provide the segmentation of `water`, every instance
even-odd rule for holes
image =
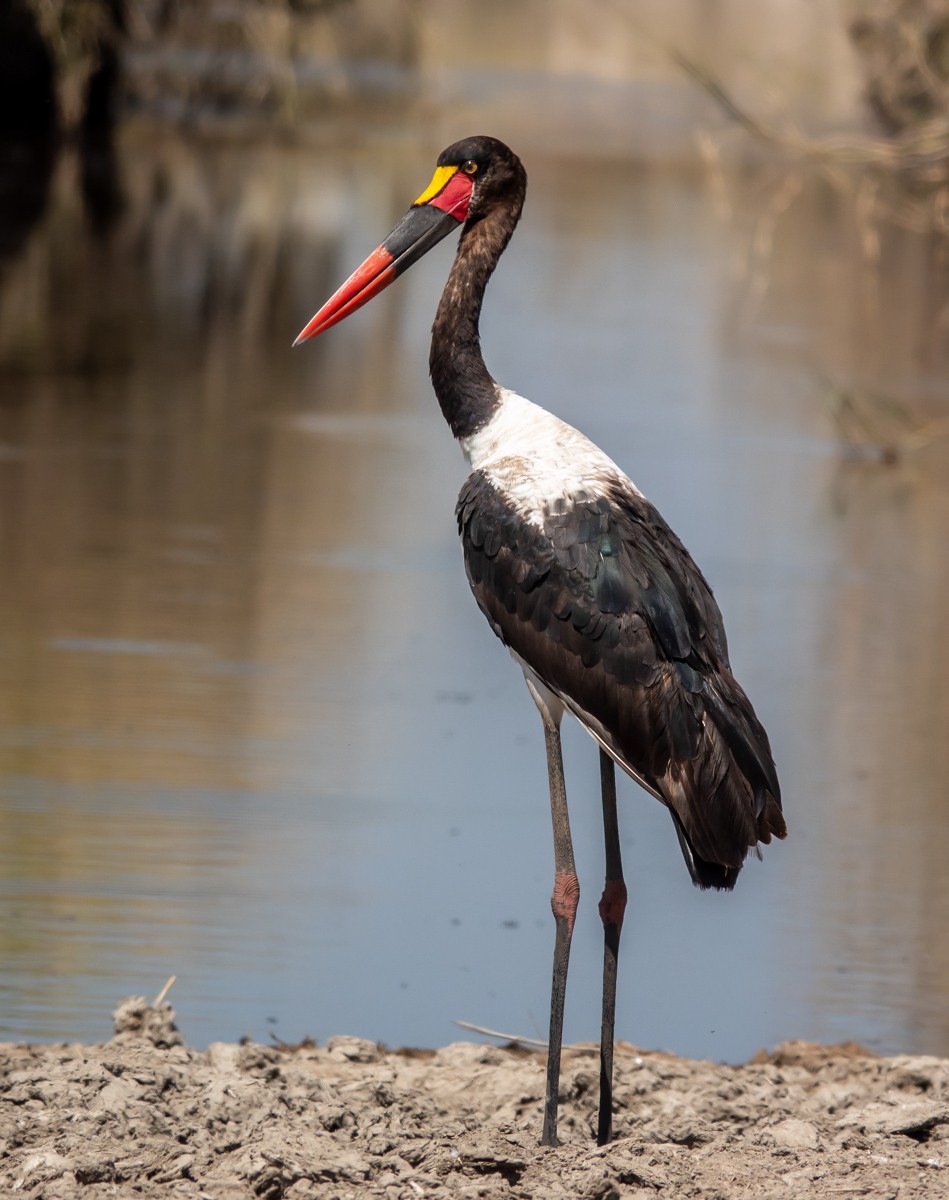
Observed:
[[[468,595],[451,513],[464,466],[438,414],[426,376],[428,327],[452,251],[444,244],[369,307],[312,345],[290,352],[293,335],[427,184],[437,146],[389,139],[346,150],[191,144],[130,126],[122,132],[107,221],[91,221],[68,154],[54,164],[47,205],[8,254],[0,282],[0,1036],[13,1039],[104,1038],[123,994],[156,994],[174,973],[172,998],[188,1041],[354,1033],[396,1044],[436,1045],[460,1036],[453,1019],[543,1037],[549,988],[551,854],[542,730],[520,677]],[[638,1044],[732,1060],[789,1037],[859,1040],[877,1049],[949,1053],[947,649],[949,443],[932,423],[945,417],[945,300],[926,240],[884,227],[880,264],[866,262],[851,200],[817,178],[796,180],[775,164],[717,174],[533,154],[526,217],[488,293],[482,337],[495,376],[581,427],[623,465],[681,535],[712,582],[725,614],[735,668],[772,735],[792,836],[749,865],[731,897],[693,891],[664,811],[621,780],[621,822],[631,901],[624,938],[617,1034]],[[567,1038],[598,1036],[600,842],[596,746],[573,726],[564,740],[582,894],[568,997]],[[918,431],[894,465],[848,453],[828,402],[834,386],[857,398],[882,439]]]

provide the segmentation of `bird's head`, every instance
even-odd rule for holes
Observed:
[[[486,136],[475,136],[458,141],[440,154],[436,166],[436,174],[428,191],[435,186],[440,173],[447,173],[446,180],[460,173],[471,182],[470,197],[466,219],[479,219],[503,202],[507,207],[516,204],[516,211],[519,216],[526,188],[526,174],[520,160],[502,141]],[[426,199],[427,191],[416,201],[417,205]]]
[[[378,294],[403,272],[452,231],[479,221],[503,203],[513,212],[514,222],[520,212],[526,188],[526,175],[519,159],[505,144],[491,137],[475,136],[455,143],[440,154],[431,182],[388,236],[315,315],[296,338],[295,346],[335,325]]]

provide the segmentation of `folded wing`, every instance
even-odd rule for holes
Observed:
[[[692,879],[701,887],[732,888],[750,847],[786,834],[777,777],[766,733],[730,669],[722,617],[707,583],[681,542],[653,506],[621,478],[548,504],[530,521],[497,489],[485,472],[476,471],[464,485],[456,509],[469,581],[477,601],[500,639],[556,694],[627,772],[669,807]]]

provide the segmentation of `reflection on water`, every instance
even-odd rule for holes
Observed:
[[[291,354],[294,332],[416,196],[439,146],[380,145],[358,152],[187,146],[126,130],[119,154],[121,197],[108,232],[90,232],[71,158],[57,163],[48,209],[0,280],[0,1035],[18,1038],[105,1037],[110,1006],[126,992],[156,993],[176,973],[173,998],[189,1040],[350,1032],[398,1043],[438,1044],[454,1037],[453,1017],[530,1035],[544,1026],[552,940],[546,776],[539,723],[519,677],[467,595],[451,512],[464,467],[438,415],[426,377],[428,328],[451,251],[437,252],[332,336]],[[766,262],[748,258],[763,207],[782,182],[771,168],[722,180],[533,156],[526,218],[488,295],[483,336],[494,373],[606,444],[681,533],[718,590],[738,671],[771,731],[787,799],[792,838],[751,865],[731,898],[694,892],[661,808],[627,784],[621,813],[632,898],[618,1024],[624,1039],[727,1059],[785,1037],[856,1038],[880,1048],[949,1052],[947,741],[945,598],[949,584],[949,451],[938,438],[893,467],[843,461],[822,400],[825,383],[902,399],[924,423],[944,406],[946,334],[927,246],[905,235],[887,235],[878,273],[863,265],[849,206],[811,179],[780,218]],[[595,746],[575,729],[564,738],[583,893],[568,1002],[567,1037],[596,1037],[601,869]]]

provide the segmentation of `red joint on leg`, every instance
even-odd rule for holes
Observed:
[[[572,933],[579,900],[579,882],[576,874],[570,872],[563,871],[556,873],[553,893],[551,899],[551,906],[555,920],[566,919],[568,930]]]
[[[604,926],[611,924],[621,930],[627,902],[627,889],[623,880],[607,880],[602,897],[599,903],[599,912],[601,920]]]

